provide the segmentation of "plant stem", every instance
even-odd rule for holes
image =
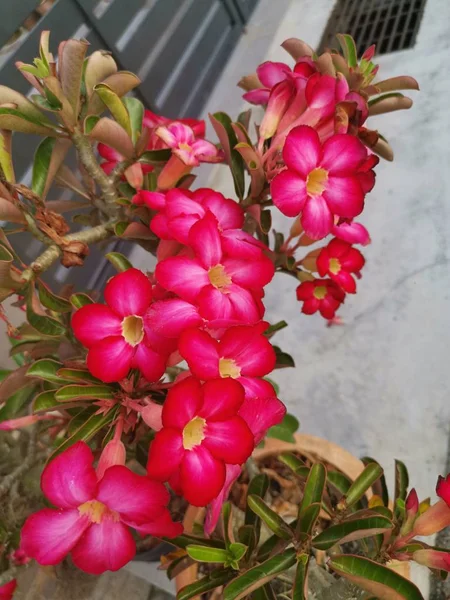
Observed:
[[[0,485],[0,498],[9,492],[11,487],[17,479],[31,467],[36,459],[35,453],[36,453],[37,430],[36,426],[31,429],[28,443],[27,456],[19,466],[8,475],[4,477]]]
[[[117,207],[116,202],[118,198],[114,184],[99,165],[89,140],[77,127],[72,134],[72,140],[77,150],[81,162],[90,176],[94,179],[101,189],[103,194],[104,199],[111,212],[117,213]]]
[[[89,244],[103,240],[111,236],[113,232],[113,226],[117,219],[111,219],[100,225],[67,235],[62,239],[64,243],[68,243],[72,241],[77,241]],[[28,281],[37,275],[47,270],[59,257],[63,252],[62,248],[56,245],[52,245],[39,256],[31,265],[31,266],[22,273],[22,279]]]

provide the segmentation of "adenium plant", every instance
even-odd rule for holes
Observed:
[[[2,308],[17,371],[3,371],[0,386],[0,431],[2,448],[0,531],[0,599],[13,597],[17,572],[32,561],[53,566],[70,556],[76,567],[94,575],[124,567],[149,536],[172,541],[175,551],[162,559],[170,578],[196,562],[201,565],[199,578],[179,591],[180,600],[212,594],[230,600],[245,598],[390,598],[412,600],[423,598],[414,584],[390,568],[392,562],[416,561],[441,576],[450,569],[450,552],[422,541],[450,524],[450,478],[439,478],[437,504],[420,503],[414,490],[409,490],[406,467],[398,461],[395,494],[390,502],[381,467],[371,458],[357,479],[290,452],[280,455],[278,466],[300,491],[296,518],[283,518],[270,503],[270,476],[259,471],[252,454],[267,436],[290,440],[296,427],[269,378],[274,369],[294,366],[292,358],[272,343],[272,337],[287,324],[265,321],[264,290],[276,274],[296,278],[299,313],[318,313],[330,324],[340,322],[336,314],[348,294],[354,294],[365,263],[360,247],[370,244],[369,231],[357,220],[374,185],[378,157],[392,161],[393,153],[385,138],[367,126],[370,116],[411,107],[412,101],[397,90],[418,90],[417,82],[406,75],[376,82],[373,46],[358,60],[352,37],[338,35],[343,54],[330,50],[319,56],[305,43],[292,38],[284,43],[291,64],[266,62],[240,82],[246,101],[264,107],[254,136],[249,109],[234,121],[222,111],[209,116],[218,141],[205,140],[205,122],[193,119],[172,119],[147,111],[137,98],[127,95],[140,84],[135,74],[119,71],[111,55],[98,50],[87,57],[88,42],[72,39],[60,44],[57,59],[50,51],[48,31],[43,33],[35,64],[16,64],[36,92],[28,97],[0,86],[0,261],[0,297],[23,309],[26,322],[15,328]],[[91,246],[121,239],[138,244],[157,258],[153,272],[138,271],[122,253],[105,253],[118,272],[102,290],[51,289],[42,277],[58,261],[67,268],[82,268]],[[15,181],[13,132],[43,136],[35,154],[31,188]],[[195,169],[203,162],[223,164],[234,181],[235,198],[225,198],[219,191],[195,186]],[[204,522],[188,533],[172,510],[174,499],[206,510]],[[16,232],[25,232],[42,243],[42,251],[29,266],[24,264],[14,248]],[[289,234],[271,230],[272,209],[292,218]],[[248,480],[243,509],[226,501],[244,475]],[[30,473],[40,471],[41,494],[30,487]],[[58,185],[71,190],[72,199],[55,200]],[[70,169],[65,159],[74,148],[78,166]],[[82,210],[73,220],[81,229],[66,221],[65,212]]]

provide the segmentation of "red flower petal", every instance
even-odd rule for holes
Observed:
[[[306,186],[306,182],[304,178],[291,170],[287,169],[282,171],[272,180],[270,188],[273,202],[278,209],[285,215],[291,217],[297,216],[302,210],[307,197]]]
[[[197,414],[202,404],[202,388],[200,382],[194,377],[188,377],[173,386],[169,391],[163,406],[162,419],[163,427],[182,430]]]
[[[103,503],[110,509],[118,512],[123,519],[142,524],[157,519],[167,505],[170,497],[168,492],[162,483],[152,480],[147,477],[135,474],[126,467],[121,465],[115,465],[106,470],[105,475],[99,483],[97,496],[97,500]]]
[[[311,171],[320,165],[322,153],[322,149],[318,135],[315,129],[309,126],[302,125],[292,129],[286,139],[283,150],[283,157],[285,162],[289,169],[291,169],[306,179]]]
[[[324,238],[330,233],[333,222],[332,214],[324,197],[320,196],[309,197],[303,210],[301,219],[301,223],[308,237],[312,239],[317,240]]]
[[[214,457],[229,464],[241,464],[245,462],[251,454],[254,448],[254,438],[253,434],[246,423],[241,417],[236,416],[224,421],[208,421],[205,431],[205,437],[202,443],[211,453]]]
[[[232,282],[246,288],[256,288],[263,287],[269,283],[272,279],[275,271],[273,262],[267,257],[261,253],[257,260],[253,259],[252,261],[233,258],[225,258],[222,262],[228,275],[232,277]]]
[[[120,522],[116,522],[111,518],[103,518],[100,523],[93,523],[72,551],[72,559],[75,565],[82,570],[88,573],[98,575],[108,570],[112,571],[116,571],[124,566],[134,558],[136,551],[135,543],[131,533],[127,527]]]
[[[12,600],[15,591],[17,586],[17,581],[18,580],[14,579],[9,582],[1,586],[0,587],[0,600]]]
[[[209,535],[213,532],[220,517],[222,507],[228,496],[231,488],[234,483],[238,478],[241,472],[241,466],[228,464],[226,467],[226,477],[225,482],[219,494],[210,504],[207,509],[205,520],[205,532]]]
[[[181,466],[181,483],[184,496],[189,503],[195,506],[205,506],[215,498],[219,493],[225,481],[225,466],[223,462],[214,458],[210,452],[202,444],[185,453]]]
[[[339,177],[329,176],[326,186],[326,190],[322,194],[332,212],[340,217],[353,218],[362,212],[364,205],[364,194],[357,177]]]
[[[436,488],[436,492],[439,497],[444,500],[450,508],[450,474],[446,478],[439,476]]]
[[[85,442],[79,441],[70,447],[50,462],[45,468],[41,477],[41,489],[50,502],[59,508],[75,508],[87,501],[94,499],[97,488],[97,479],[93,464],[94,458],[91,450]]]
[[[240,368],[242,376],[261,377],[269,373],[274,369],[276,360],[275,352],[272,346],[265,336],[256,328],[249,326],[241,326],[229,328],[225,333],[220,343],[220,356],[234,360]]]
[[[187,362],[192,373],[201,380],[207,380],[219,377],[219,350],[217,341],[212,338],[209,334],[203,331],[195,329],[196,330],[188,330],[181,335],[179,342],[179,352]]]
[[[204,208],[212,212],[217,219],[221,230],[236,229],[241,228],[244,222],[244,212],[241,206],[235,201],[225,197],[221,194],[212,190],[207,189],[205,194],[201,202]],[[200,191],[197,189],[196,193]]]
[[[349,134],[336,134],[327,140],[323,146],[323,156],[321,166],[328,171],[332,175],[352,175],[367,158],[367,152],[366,148],[358,138]]]
[[[278,62],[266,61],[258,66],[256,73],[257,73],[258,78],[263,85],[268,88],[271,88],[281,81],[283,81],[291,71],[290,67],[286,63]]]
[[[222,258],[222,252],[220,236],[218,228],[218,222],[215,216],[209,211],[204,217],[191,227],[189,235],[189,244],[193,249],[201,264],[206,270],[220,263]]]
[[[106,383],[117,381],[124,378],[128,374],[132,361],[135,350],[121,337],[108,337],[94,345],[89,351],[87,358],[87,365],[91,373],[96,377]]]
[[[264,437],[269,428],[280,423],[283,419],[286,413],[286,407],[276,396],[271,397],[246,399],[238,414],[242,417],[249,427],[255,439],[255,444],[258,444]]]
[[[140,525],[136,525],[135,523],[129,522],[127,524],[137,530],[141,535],[151,535],[157,537],[166,537],[173,538],[183,533],[183,524],[179,522],[173,522],[171,515],[168,509],[164,509],[162,513],[158,516],[157,520]]]
[[[144,318],[146,327],[151,328],[155,333],[172,338],[178,338],[185,329],[196,327],[202,324],[202,320],[196,307],[189,303],[180,299],[170,299],[153,303]]]
[[[109,307],[104,305],[95,303],[84,306],[75,312],[71,320],[71,324],[75,337],[85,346],[89,348],[96,343],[107,337],[114,336],[118,336],[122,334],[122,321]]]
[[[214,421],[224,421],[236,415],[244,400],[245,394],[243,386],[238,382],[230,378],[223,379],[221,378],[208,381],[203,386],[203,404],[198,414],[209,422]]]
[[[21,549],[31,558],[35,559],[40,565],[54,565],[59,563],[72,549],[77,543],[91,524],[87,516],[82,516],[77,508],[60,510],[44,509],[29,516],[22,529],[21,538]]]
[[[197,261],[189,258],[179,257],[171,257],[158,263],[155,270],[155,276],[160,285],[178,295],[183,299],[189,302],[194,302],[203,287],[210,284],[207,272]]]
[[[123,317],[131,315],[143,315],[149,307],[152,297],[152,291],[150,282],[147,276],[140,270],[132,268],[113,276],[106,285],[104,293],[106,303],[111,307],[114,312]]]
[[[177,470],[185,453],[182,442],[182,433],[173,429],[163,429],[155,435],[155,437],[150,446],[147,467],[148,476],[159,481],[167,481],[173,473]]]
[[[154,382],[159,380],[164,374],[166,367],[166,361],[164,357],[149,347],[144,343],[140,343],[136,348],[132,363],[132,367],[137,367],[149,382]]]

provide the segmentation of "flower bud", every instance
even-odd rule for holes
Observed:
[[[414,524],[412,532],[413,536],[427,536],[435,534],[450,525],[450,510],[445,501],[441,500],[432,506],[421,515],[417,519]]]
[[[450,473],[446,478],[439,476],[436,488],[436,492],[438,496],[442,499],[450,506]]]
[[[124,465],[126,458],[126,450],[124,444],[119,440],[115,440],[113,439],[107,443],[102,452],[100,457],[96,471],[99,480],[103,477],[106,470],[115,465]]]
[[[412,557],[414,561],[431,569],[443,570],[449,572],[450,570],[450,553],[448,552],[431,549],[423,549],[417,551],[413,553]]]
[[[419,508],[419,502],[416,490],[413,488],[407,496],[405,505],[406,511],[406,518],[402,526],[401,531],[401,535],[405,536],[412,531],[414,522],[418,514]]]
[[[29,426],[42,419],[36,415],[30,415],[28,416],[22,417],[14,419],[6,420],[0,423],[0,431],[9,431],[18,429]]]
[[[293,88],[290,81],[285,80],[279,83],[272,89],[265,114],[261,123],[259,132],[262,139],[270,139],[275,133],[279,123],[290,103],[292,99]]]
[[[155,431],[159,431],[162,427],[162,412],[163,406],[156,403],[151,400],[141,411],[141,416],[145,423]]]
[[[144,178],[142,167],[140,163],[136,162],[129,167],[125,170],[124,175],[126,179],[130,186],[139,191],[143,186]]]

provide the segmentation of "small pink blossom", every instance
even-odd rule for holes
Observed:
[[[356,283],[353,274],[358,276],[366,261],[360,251],[354,248],[348,243],[334,237],[326,247],[322,249],[317,259],[317,268],[320,276],[325,278],[326,274],[343,289],[347,293],[356,293]]]
[[[194,132],[191,127],[178,121],[157,128],[156,135],[163,140],[167,147],[172,149],[172,151],[184,164],[192,167],[197,166],[202,162],[222,162],[223,156],[214,144],[203,139],[197,139]]]
[[[297,299],[303,302],[302,312],[305,314],[315,314],[318,310],[325,319],[334,319],[336,311],[345,300],[345,293],[339,285],[330,279],[316,279],[313,281],[307,281],[300,284],[297,289]]]
[[[57,509],[46,508],[28,517],[22,529],[21,547],[25,553],[42,565],[56,565],[70,553],[73,561],[77,567],[91,574],[100,574],[108,570],[115,571],[121,568],[134,557],[136,549],[134,540],[129,528],[133,528],[140,532],[173,537],[182,532],[182,525],[171,521],[167,508],[169,495],[163,484],[135,474],[124,466],[114,466],[107,469],[99,480],[93,467],[93,454],[85,442],[77,442],[49,463],[42,473],[41,482],[42,492]]]

